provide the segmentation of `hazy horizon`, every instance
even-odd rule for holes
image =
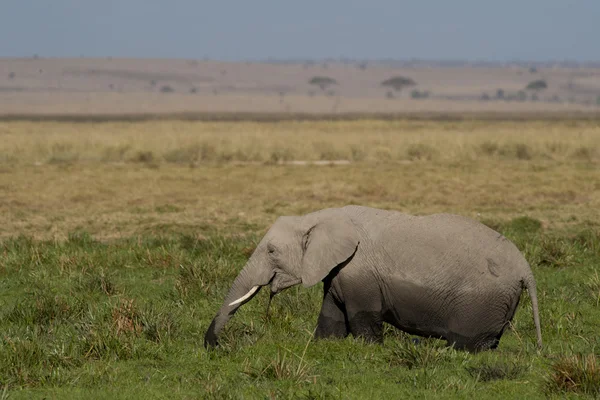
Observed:
[[[116,0],[101,2],[61,0],[46,4],[31,0],[5,0],[0,17],[0,35],[7,40],[0,41],[0,57],[30,57],[35,54],[41,57],[85,57],[217,59],[226,61],[332,59],[459,60],[491,62],[528,61],[538,62],[555,61],[600,62],[600,24],[595,20],[600,13],[600,1],[585,0],[569,3],[559,0],[531,0],[525,4],[514,0],[492,4],[483,4],[475,0],[460,0],[450,3],[439,0],[431,0],[413,4],[403,4],[390,0],[368,2],[353,0],[322,3],[312,0],[301,3],[284,4],[261,0],[237,5],[180,0],[177,7],[161,5],[159,1],[129,0],[125,5]]]

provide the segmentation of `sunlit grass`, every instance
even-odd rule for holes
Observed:
[[[104,398],[191,397],[226,398],[303,397],[311,398],[452,397],[502,398],[545,398],[548,394],[561,397],[574,393],[598,396],[598,358],[600,310],[597,306],[594,272],[600,267],[600,254],[593,251],[600,242],[600,231],[582,226],[565,231],[543,229],[533,218],[488,221],[517,244],[531,264],[538,286],[544,348],[537,351],[529,297],[525,294],[511,326],[504,335],[497,350],[473,354],[446,347],[440,340],[413,337],[386,325],[384,345],[370,344],[352,337],[338,340],[312,340],[312,336],[321,302],[321,284],[309,289],[294,287],[273,298],[269,320],[264,318],[268,294],[262,293],[239,310],[221,335],[221,347],[209,352],[202,347],[204,333],[233,280],[260,236],[237,237],[214,235],[204,239],[189,235],[145,236],[101,242],[82,232],[71,234],[67,241],[39,241],[20,236],[0,242],[3,276],[0,294],[0,389],[12,398],[51,397],[70,398]],[[571,264],[550,263],[537,255],[549,236],[563,243],[568,253],[577,255]]]
[[[537,121],[514,122],[466,121],[459,122],[362,120],[358,121],[288,121],[267,123],[249,122],[206,122],[172,121],[83,123],[31,122],[0,122],[0,164],[10,165],[42,163],[59,164],[99,162],[103,163],[126,162],[191,164],[214,163],[274,163],[290,161],[347,160],[355,162],[408,161],[426,160],[459,162],[473,160],[489,159],[598,161],[600,154],[600,128],[596,121]]]

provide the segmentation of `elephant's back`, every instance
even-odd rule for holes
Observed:
[[[487,282],[492,286],[500,281],[520,279],[529,267],[526,261],[515,245],[499,233],[473,219],[451,214],[435,214],[427,216],[407,218],[403,213],[399,218],[391,218],[380,232],[375,244],[381,246],[399,273],[416,280],[454,282],[470,285]]]

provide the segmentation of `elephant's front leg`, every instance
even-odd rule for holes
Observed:
[[[319,339],[324,338],[344,338],[349,334],[348,325],[343,304],[337,302],[331,292],[329,285],[325,285],[325,291],[321,311],[319,315],[315,334],[315,338]]]

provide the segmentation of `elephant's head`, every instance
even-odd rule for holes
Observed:
[[[264,286],[270,284],[272,294],[276,294],[287,288],[302,283],[304,287],[310,287],[321,281],[337,266],[345,262],[353,256],[359,243],[359,236],[353,223],[343,211],[338,209],[328,209],[297,217],[279,217],[260,242],[244,267],[234,281],[222,305],[207,331],[204,343],[206,348],[216,346],[219,333],[241,305],[249,301]]]

